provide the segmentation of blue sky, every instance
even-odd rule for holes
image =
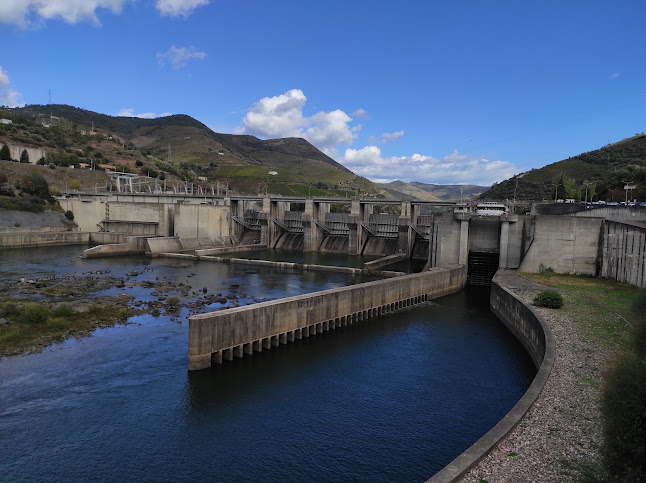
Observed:
[[[0,105],[47,104],[50,100],[106,114],[148,117],[187,113],[218,132],[251,134],[263,138],[297,136],[305,138],[356,173],[381,182],[396,179],[444,184],[453,183],[488,184],[646,131],[646,4],[643,0],[583,1],[434,1],[327,0],[323,2],[283,0],[0,0]]]

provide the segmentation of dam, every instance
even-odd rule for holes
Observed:
[[[644,212],[628,210],[615,219],[588,213],[563,216],[547,215],[507,215],[492,220],[447,210],[428,214],[417,214],[413,223],[403,223],[401,213],[407,213],[404,202],[397,217],[393,213],[361,214],[361,202],[351,208],[351,213],[320,212],[313,225],[320,227],[319,250],[367,253],[425,260],[423,275],[436,269],[447,270],[452,264],[465,275],[468,286],[487,285],[496,269],[513,268],[537,271],[542,264],[563,273],[583,273],[606,276],[638,285],[644,284],[643,227],[633,221]],[[216,211],[205,203],[199,207],[168,209],[160,219],[176,232],[173,236],[162,236],[159,221],[140,224],[135,220],[112,219],[117,223],[99,224],[101,229],[89,235],[108,240],[125,242],[124,250],[136,249],[153,257],[165,256],[168,246],[185,253],[176,252],[175,256],[206,260],[209,255],[198,255],[201,250],[228,250],[234,248],[232,240],[248,240],[251,246],[284,246],[304,250],[312,246],[312,226],[305,210],[280,209],[271,217],[272,202],[263,200],[261,209],[248,209],[247,200],[242,200],[243,216],[231,215],[231,207],[239,201],[214,205]],[[335,315],[302,327],[279,328],[279,333],[257,332],[246,338],[229,339],[223,343],[202,347],[192,354],[196,368],[206,368],[215,363],[205,374],[221,366],[216,363],[241,357],[237,365],[226,365],[226,369],[259,360],[269,353],[278,353],[305,341],[325,337],[331,328],[342,332],[351,327],[368,327],[393,310],[405,313],[416,305],[425,306],[431,297],[422,294],[398,301],[373,304],[339,317]],[[527,349],[537,367],[546,356],[549,346],[537,331]],[[208,334],[206,339],[221,339],[224,332],[203,327],[198,331]],[[220,222],[201,226],[198,220],[216,213],[221,215]],[[369,324],[353,324],[369,318],[375,319]],[[147,234],[133,235],[137,230],[150,230]],[[280,351],[261,351],[270,347],[278,347]],[[362,221],[352,217],[358,210]],[[83,233],[74,233],[75,238],[83,239]],[[620,219],[628,213],[632,220]],[[516,328],[520,335],[527,329]],[[113,209],[122,209],[117,201]],[[371,201],[364,204],[379,206]],[[255,352],[254,357],[243,357]],[[312,332],[316,337],[307,339]]]

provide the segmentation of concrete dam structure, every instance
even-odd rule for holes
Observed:
[[[283,197],[277,196],[197,196],[177,194],[154,195],[113,193],[109,195],[78,194],[60,199],[61,207],[74,213],[79,232],[47,233],[25,233],[11,229],[0,233],[0,247],[39,246],[75,240],[79,243],[124,241],[127,237],[158,238],[179,238],[182,249],[255,245],[259,247],[379,256],[398,255],[418,262],[427,268],[458,264],[467,265],[468,284],[489,285],[497,268],[511,268],[535,273],[543,265],[561,273],[578,273],[609,278],[643,287],[646,283],[646,254],[643,249],[646,229],[646,207],[606,207],[556,215],[524,215],[482,216],[456,209],[456,203],[368,199]],[[143,251],[153,256],[165,251],[160,242],[153,247],[147,246]]]

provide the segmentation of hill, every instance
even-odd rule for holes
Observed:
[[[548,200],[571,198],[577,200],[585,200],[587,190],[587,199],[611,201],[625,201],[626,193],[623,188],[627,181],[638,185],[629,197],[641,200],[646,199],[646,134],[642,133],[604,147],[556,162],[539,169],[535,169],[518,175],[495,185],[481,195],[481,199],[493,199]]]
[[[186,115],[176,115],[153,119],[146,119],[110,116],[64,105],[31,105],[23,108],[0,110],[0,117],[11,120],[14,124],[0,125],[0,141],[28,147],[41,147],[76,160],[73,164],[95,162],[117,166],[118,170],[157,177],[178,183],[187,181],[208,186],[218,183],[238,193],[255,194],[262,192],[287,195],[317,195],[352,196],[359,194],[387,196],[384,191],[368,180],[358,176],[320,151],[304,139],[294,138],[262,140],[252,136],[216,133],[202,123]]]
[[[404,199],[413,199],[427,201],[454,201],[458,202],[462,200],[466,201],[479,195],[489,188],[485,186],[471,185],[443,185],[427,184],[419,182],[405,182],[397,180],[389,183],[380,183],[378,186],[387,190],[396,197],[400,197]]]

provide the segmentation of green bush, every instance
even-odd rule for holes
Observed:
[[[53,309],[51,313],[52,317],[58,318],[60,317],[67,318],[71,317],[74,313],[74,309],[70,305],[66,303],[60,303]]]
[[[23,322],[29,324],[35,325],[36,324],[42,324],[46,322],[49,316],[49,310],[46,306],[36,302],[30,302],[23,305],[21,309],[20,317]]]
[[[10,317],[15,315],[19,313],[18,307],[16,303],[11,301],[5,301],[0,308],[0,316],[6,317]]]
[[[562,297],[559,293],[554,290],[544,290],[536,295],[533,301],[535,306],[557,309],[563,307],[564,302]]]
[[[47,327],[51,329],[58,330],[65,330],[69,328],[69,323],[65,318],[61,317],[52,317],[54,318],[49,318],[47,321]]]
[[[65,211],[64,215],[68,220],[72,220],[74,219],[74,215],[72,211],[68,210],[66,211]]]
[[[173,311],[177,311],[179,308],[180,304],[180,300],[179,298],[175,296],[170,296],[166,301],[169,310]]]
[[[553,268],[545,265],[541,263],[540,265],[539,263],[539,274],[546,277],[549,277],[555,274],[555,272]]]

